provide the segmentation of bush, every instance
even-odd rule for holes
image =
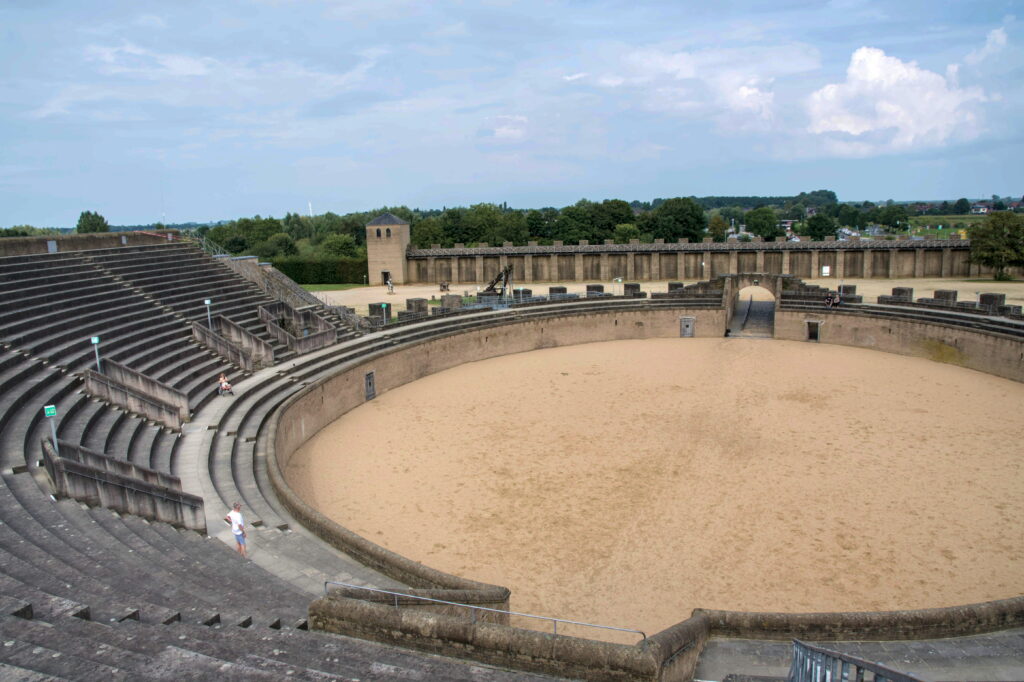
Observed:
[[[354,283],[362,284],[368,272],[366,258],[303,258],[290,257],[286,258],[273,258],[272,265],[299,284],[331,284]]]

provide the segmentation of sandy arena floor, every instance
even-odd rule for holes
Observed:
[[[915,297],[929,296],[937,289],[958,289],[960,300],[977,300],[976,292],[994,292],[1007,294],[1007,304],[1024,305],[1024,281],[1003,282],[930,278],[912,278],[908,279],[845,279],[842,283],[856,285],[865,302],[874,303],[879,294],[890,294],[893,287],[911,287],[915,289]],[[395,311],[405,310],[405,299],[421,297],[429,299],[433,296],[438,298],[442,295],[437,284],[396,285],[395,294],[389,295],[385,287],[360,287],[339,291],[317,292],[317,296],[329,303],[353,307],[360,315],[368,315],[368,303],[385,302],[395,306]],[[570,293],[585,292],[586,282],[546,282],[523,284],[537,294],[546,295],[550,286],[558,284],[567,287]],[[450,293],[476,295],[477,284],[452,284]],[[667,281],[649,282],[641,282],[642,290],[650,292],[667,292]],[[804,281],[837,290],[839,283],[834,277]],[[605,291],[621,293],[621,284],[605,283]]]
[[[1024,594],[1024,472],[1020,460],[1024,421],[1024,385],[949,365],[847,347],[740,339],[660,339],[603,343],[539,351],[464,365],[381,395],[322,431],[295,457],[286,474],[301,495],[341,524],[391,549],[435,568],[512,588],[512,609],[655,632],[686,618],[693,608],[808,611],[918,608],[966,603]]]

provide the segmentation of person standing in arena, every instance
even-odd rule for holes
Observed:
[[[243,558],[247,558],[246,547],[246,540],[245,523],[241,511],[241,503],[235,502],[232,509],[226,516],[224,520],[230,525],[236,541],[236,548],[238,552]]]

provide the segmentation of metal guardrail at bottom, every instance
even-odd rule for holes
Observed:
[[[553,634],[557,635],[558,623],[622,632],[638,634],[642,640],[646,640],[645,633],[635,629],[610,626],[581,622],[558,618],[517,612],[437,599],[404,593],[332,581],[324,581],[324,594],[328,595],[328,585],[331,585],[394,596],[394,607],[399,608],[398,601],[399,597],[421,600],[427,602],[466,608],[472,611],[473,622],[476,622],[476,613],[480,611],[544,620],[553,623]]]
[[[871,679],[877,682],[924,682],[921,678],[897,671],[878,663],[874,663],[846,654],[822,648],[794,639],[792,662],[787,682],[840,682],[844,680],[856,680],[860,682],[865,680],[865,673],[871,673]]]

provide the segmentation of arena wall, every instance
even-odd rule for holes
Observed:
[[[165,243],[179,237],[175,229],[156,232],[119,232],[74,234],[34,237],[14,237],[0,239],[0,257],[15,256],[101,249]]]
[[[336,593],[317,600],[310,605],[310,625],[315,628],[431,652],[549,674],[599,680],[691,680],[704,644],[712,635],[775,640],[802,637],[814,640],[871,639],[890,640],[969,635],[1024,625],[1024,597],[949,608],[873,613],[753,613],[695,610],[691,617],[632,646],[544,633],[414,608],[397,608],[354,598],[352,593]],[[726,309],[642,308],[569,312],[538,319],[494,318],[491,323],[426,341],[407,343],[340,366],[336,374],[316,383],[283,404],[271,419],[269,468],[272,483],[286,507],[319,536],[384,573],[417,588],[409,592],[425,596],[462,595],[464,603],[508,603],[508,588],[480,584],[421,565],[365,540],[313,510],[290,489],[281,472],[294,452],[318,431],[366,400],[364,379],[367,372],[374,372],[378,393],[467,362],[544,348],[610,340],[679,337],[679,317],[695,317],[697,336],[719,337],[727,325]],[[775,339],[806,340],[806,320],[822,320],[820,342],[856,346],[949,362],[1024,382],[1024,339],[1007,334],[873,315],[869,310],[776,311]]]
[[[774,338],[784,340],[807,341],[807,321],[819,321],[819,341],[929,359],[958,365],[1024,383],[1024,343],[1019,336],[976,330],[967,327],[946,325],[936,322],[877,315],[866,309],[807,311],[788,311],[776,310]]]

